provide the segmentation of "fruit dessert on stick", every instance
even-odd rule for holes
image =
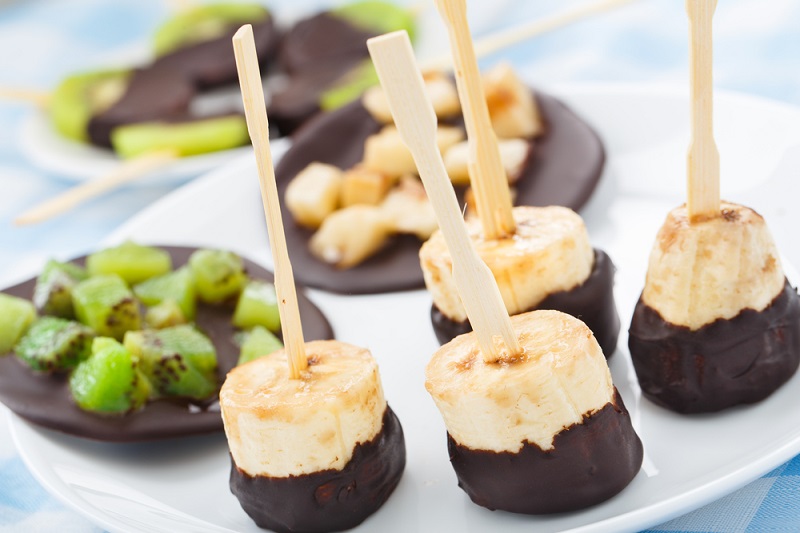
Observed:
[[[592,249],[585,226],[579,215],[566,207],[512,207],[508,184],[481,84],[466,17],[466,6],[464,0],[441,0],[436,3],[449,30],[455,65],[457,86],[463,109],[469,145],[469,174],[479,217],[467,221],[468,230],[479,253],[494,274],[509,313],[514,314],[535,309],[556,309],[580,318],[591,328],[608,358],[615,350],[620,324],[613,298],[613,265],[604,251]],[[437,338],[443,343],[471,329],[467,314],[460,300],[451,271],[452,260],[442,234],[435,233],[420,249],[420,260],[426,285],[433,296],[432,319]]]
[[[579,509],[608,499],[626,487],[640,469],[644,451],[622,401],[613,384],[602,350],[589,329],[577,319],[560,311],[533,311],[510,318],[493,275],[481,260],[466,229],[442,159],[435,145],[436,117],[425,93],[421,72],[416,68],[409,39],[402,31],[369,40],[368,44],[399,131],[414,157],[437,216],[444,239],[453,257],[453,276],[474,330],[439,348],[426,368],[426,386],[441,412],[447,429],[450,458],[461,486],[475,503],[489,508],[531,514],[560,512]]]
[[[398,483],[405,465],[405,446],[401,425],[384,398],[376,361],[366,349],[331,340],[304,343],[297,307],[293,276],[282,227],[279,204],[269,148],[268,123],[251,26],[243,26],[233,39],[248,124],[256,155],[262,195],[275,268],[277,297],[286,349],[252,361],[230,371],[220,393],[220,404],[232,459],[230,486],[243,508],[259,526],[279,531],[331,531],[351,528],[362,522],[385,502]]]
[[[777,249],[763,218],[750,208],[720,200],[719,156],[713,136],[712,20],[717,0],[686,0],[690,25],[691,139],[687,168],[688,186],[687,203],[670,211],[658,234],[650,256],[645,286],[634,311],[629,333],[629,345],[632,361],[644,395],[658,404],[681,413],[715,412],[736,405],[757,402],[767,397],[794,374],[800,362],[800,299],[785,277]]]

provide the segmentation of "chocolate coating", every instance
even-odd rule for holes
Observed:
[[[570,110],[551,96],[537,92],[537,100],[548,131],[535,141],[535,157],[530,157],[517,183],[517,204],[522,205],[562,205],[578,210],[587,202],[600,179],[605,159],[603,145],[594,131]],[[395,236],[383,250],[352,269],[342,270],[321,261],[311,254],[307,244],[313,232],[296,224],[288,210],[283,208],[284,224],[288,245],[299,282],[309,286],[343,294],[366,294],[416,289],[424,286],[418,255],[421,242],[414,236]],[[279,192],[282,198],[290,181],[311,162],[328,163],[343,169],[350,168],[362,159],[365,139],[382,129],[358,100],[332,112],[319,115],[300,128],[293,138],[293,145],[282,158],[276,170]]]
[[[518,453],[475,450],[459,445],[448,433],[448,451],[461,488],[467,493],[473,502],[489,509],[528,514],[548,514],[579,510],[603,502],[623,490],[637,474],[643,461],[642,443],[632,426],[629,414],[617,391],[614,402],[583,418],[582,422],[568,427],[555,436],[552,449],[544,451],[536,445],[526,442]]]
[[[372,441],[356,445],[351,459],[341,471],[331,470],[281,478],[262,476],[251,476],[239,469],[231,459],[230,491],[237,497],[242,507],[258,526],[279,532],[315,532],[338,531],[355,527],[380,508],[389,497],[399,482],[405,466],[406,454],[402,426],[394,413],[387,405],[381,430]]]
[[[36,374],[14,355],[0,356],[0,400],[16,414],[33,423],[70,434],[102,441],[129,442],[161,439],[222,431],[223,427],[217,398],[200,402],[175,399],[152,401],[139,411],[121,416],[104,416],[81,410],[73,401],[69,387],[67,374]],[[220,385],[229,371],[238,361],[239,349],[233,341],[234,328],[231,323],[233,306],[212,306],[198,303],[196,324],[214,343],[218,358],[218,376]],[[323,314],[300,292],[298,296],[305,338],[309,340],[333,338],[332,328]],[[3,290],[6,294],[31,299],[34,290],[35,278]],[[195,248],[183,247],[161,247],[170,253],[175,267],[185,264]],[[272,274],[256,264],[244,259],[249,276],[270,281],[274,279]],[[85,256],[75,260],[83,264]]]
[[[595,249],[595,259],[592,271],[583,284],[568,291],[562,291],[551,294],[537,305],[525,311],[540,309],[557,310],[581,319],[593,332],[607,359],[612,356],[616,348],[620,327],[620,321],[616,308],[613,292],[614,274],[615,268],[610,258],[604,251]],[[472,331],[470,321],[457,322],[446,317],[434,304],[431,309],[431,319],[436,336],[441,344],[445,344],[457,336]]]
[[[189,109],[190,104],[200,90],[236,83],[238,78],[231,39],[238,27],[232,28],[221,37],[185,46],[158,58],[151,64],[134,71],[122,97],[105,111],[91,118],[88,125],[88,134],[90,143],[111,149],[111,132],[117,127],[129,124],[153,121],[186,122],[199,118],[190,116]],[[259,61],[262,67],[275,55],[279,40],[279,35],[270,17],[265,21],[253,25],[254,35]]]
[[[754,403],[764,399],[792,377],[800,363],[800,297],[787,281],[783,290],[768,307],[761,311],[745,309],[732,319],[719,319],[696,330],[668,323],[654,310],[639,300],[635,308],[629,334],[629,346],[632,360],[642,391],[650,400],[666,408],[682,413],[715,412],[735,405]]]

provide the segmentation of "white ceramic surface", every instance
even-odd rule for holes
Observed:
[[[795,408],[800,390],[799,375],[763,403],[714,415],[686,417],[666,411],[642,399],[629,361],[624,330],[610,367],[645,447],[645,465],[629,487],[612,500],[585,511],[550,517],[528,517],[488,511],[472,504],[458,487],[447,457],[444,426],[424,387],[424,366],[437,346],[429,321],[430,298],[424,291],[353,297],[310,291],[310,296],[328,315],[339,339],[371,348],[380,365],[387,398],[404,425],[409,460],[403,480],[386,505],[358,529],[366,531],[636,531],[693,510],[746,484],[800,452],[800,411]],[[24,462],[49,492],[111,531],[260,531],[240,508],[227,486],[229,463],[224,437],[216,436],[142,445],[113,445],[90,442],[41,430],[11,415],[10,428]],[[625,330],[642,286],[649,249],[667,210],[681,201],[688,105],[681,91],[615,86],[553,87],[556,93],[596,127],[606,141],[609,159],[602,186],[583,212],[594,244],[607,250],[618,267],[615,294]],[[135,217],[110,238],[110,242],[130,237],[146,242],[225,246],[269,265],[268,248],[252,155],[191,183]],[[792,171],[779,163],[798,131],[800,110],[738,95],[718,94],[716,110],[725,195],[746,198],[755,190],[783,182],[776,173]],[[791,206],[795,199],[774,191],[775,204]]]

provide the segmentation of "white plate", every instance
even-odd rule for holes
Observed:
[[[542,518],[494,513],[473,505],[458,487],[448,460],[443,422],[423,386],[425,364],[437,346],[428,318],[430,298],[424,291],[353,297],[311,291],[311,298],[328,314],[339,339],[369,347],[380,363],[387,398],[405,426],[409,465],[397,490],[384,507],[358,529],[374,531],[576,531],[639,530],[692,510],[733,491],[800,452],[799,375],[763,403],[710,416],[683,417],[642,401],[629,360],[624,331],[610,368],[645,446],[645,465],[629,487],[614,499],[586,511]],[[228,490],[228,452],[223,436],[147,445],[121,446],[89,442],[40,430],[12,416],[9,423],[20,453],[33,474],[52,493],[105,528],[115,531],[258,531]],[[666,149],[687,130],[688,104],[680,92],[613,86],[551,89],[596,126],[608,143],[609,165],[603,184],[584,212],[594,243],[608,251],[618,267],[615,292],[623,324],[627,324],[643,282],[648,252],[665,214],[673,205],[683,187],[682,171],[669,175],[663,171],[680,165],[670,159],[684,157],[685,150]],[[112,236],[111,242],[130,236],[143,241],[226,246],[268,263],[267,243],[252,156],[197,180],[141,213]],[[719,131],[726,190],[746,191],[768,180],[774,154],[786,148],[785,140],[800,121],[800,111],[747,97],[719,94],[715,112],[722,125],[735,118],[739,131]],[[642,153],[652,154],[646,169],[630,164]],[[779,200],[790,206],[796,195],[784,193]],[[747,132],[764,125],[757,140]],[[651,189],[641,183],[660,183]],[[758,169],[745,175],[740,169]]]

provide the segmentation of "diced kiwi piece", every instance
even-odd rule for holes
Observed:
[[[230,149],[248,144],[250,140],[245,118],[239,115],[224,116],[194,120],[179,123],[159,122],[145,122],[121,126],[114,129],[111,134],[111,143],[114,150],[121,157],[128,158],[163,150],[173,150],[179,157],[188,156]]]
[[[161,55],[182,47],[195,43],[220,37],[228,30],[246,23],[255,23],[264,20],[269,16],[269,12],[261,5],[250,3],[241,3],[229,4],[218,3],[203,5],[186,10],[163,23],[156,31],[154,38],[154,47],[156,55]]]
[[[159,304],[167,300],[171,300],[179,306],[184,317],[189,320],[193,320],[196,313],[196,294],[193,276],[191,270],[187,267],[183,267],[175,271],[149,279],[134,286],[134,293],[144,305],[153,306]]]
[[[280,328],[280,316],[274,284],[259,280],[250,280],[244,288],[239,298],[232,320],[234,326],[244,329],[260,325],[276,333]]]
[[[61,371],[73,368],[89,356],[91,344],[94,334],[91,329],[77,322],[60,318],[46,316],[35,321],[14,348],[15,354],[28,364],[33,370],[47,372]]]
[[[138,358],[117,341],[106,336],[93,339],[90,357],[79,364],[70,377],[69,384],[74,399],[80,408],[100,413],[124,413],[135,410],[144,405],[151,394],[151,386],[144,374],[140,371]]]
[[[360,97],[369,88],[379,83],[376,71],[371,60],[365,60],[344,75],[331,87],[325,90],[320,97],[319,105],[322,110],[327,111],[331,111],[343,106]]]
[[[195,288],[200,299],[209,303],[219,303],[236,296],[240,293],[247,281],[244,265],[241,257],[232,252],[222,250],[202,249],[194,252],[189,259],[189,265],[195,281]]]
[[[111,274],[94,276],[78,284],[73,290],[73,300],[76,316],[79,321],[93,329],[98,335],[113,337],[121,341],[126,331],[141,329],[141,320],[138,303],[135,299],[133,294],[119,275]]]
[[[0,355],[8,354],[36,318],[36,312],[33,304],[27,300],[9,295],[0,293]]]
[[[158,304],[148,308],[145,313],[145,322],[147,326],[157,329],[162,329],[188,323],[188,321],[180,307],[174,300],[168,299]]]
[[[65,318],[74,318],[74,313],[72,299],[72,290],[77,283],[86,279],[88,275],[85,269],[75,263],[66,263],[50,260],[45,265],[40,275],[37,279],[33,297],[34,305],[40,313]]]
[[[117,274],[127,283],[132,285],[153,277],[165,274],[171,270],[172,264],[170,255],[165,251],[157,248],[138,244],[130,241],[126,241],[120,245],[98,251],[87,257],[86,264],[90,276],[109,274]]]
[[[416,27],[413,13],[409,10],[392,3],[376,0],[365,0],[346,4],[331,11],[331,14],[345,19],[353,25],[366,31],[372,31],[378,34],[388,33],[394,31],[405,30],[413,41],[415,34]]]
[[[92,116],[96,115],[107,109],[119,100],[127,88],[130,70],[104,70],[75,74],[63,79],[53,92],[48,105],[49,115],[55,129],[66,138],[81,142],[88,142],[88,123]]]
[[[275,335],[265,328],[261,326],[257,326],[243,333],[240,340],[241,345],[240,349],[240,353],[237,365],[243,364],[262,356],[270,354],[284,347],[282,342]]]
[[[124,345],[141,359],[144,371],[159,394],[165,396],[176,396],[203,399],[212,394],[217,388],[217,358],[214,346],[208,338],[188,324],[159,330],[132,331],[127,333],[124,340]]]

